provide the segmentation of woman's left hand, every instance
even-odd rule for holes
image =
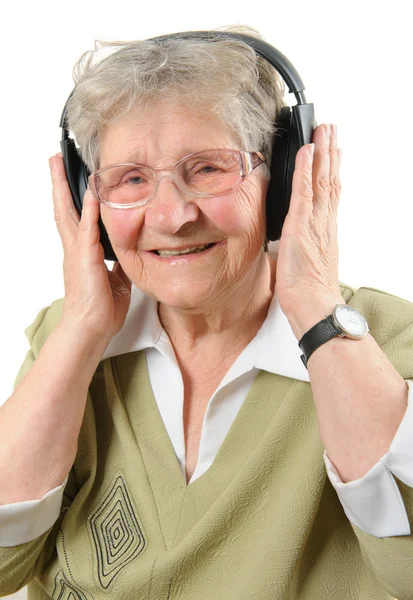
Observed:
[[[339,287],[338,274],[337,214],[341,188],[339,172],[342,151],[337,149],[337,134],[335,126],[323,124],[315,129],[312,138],[314,145],[314,159],[310,158],[310,144],[301,147],[296,157],[295,170],[293,175],[292,192],[289,210],[283,226],[279,246],[276,270],[276,291],[281,309],[287,317],[295,335],[298,339],[320,320],[332,312],[336,303],[345,304]]]

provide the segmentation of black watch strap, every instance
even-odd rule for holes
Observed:
[[[334,337],[344,334],[342,330],[336,326],[333,319],[333,315],[330,315],[308,330],[301,339],[298,344],[303,353],[300,357],[305,367],[307,368],[307,363],[312,353],[319,347]]]

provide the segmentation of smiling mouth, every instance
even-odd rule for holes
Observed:
[[[152,252],[160,256],[167,256],[165,257],[173,256],[177,256],[190,254],[199,253],[204,251],[210,248],[216,244],[213,243],[200,246],[196,246],[190,247],[186,249],[173,251],[174,250],[153,250]]]

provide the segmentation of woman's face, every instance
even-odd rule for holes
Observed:
[[[267,183],[258,168],[243,183],[224,196],[205,198],[191,197],[180,191],[172,180],[167,178],[161,180],[156,194],[148,204],[130,209],[115,209],[101,204],[101,215],[115,253],[124,271],[134,284],[145,293],[172,307],[199,308],[223,301],[228,294],[237,289],[253,270],[258,268],[265,231],[265,198]],[[123,162],[136,162],[158,168],[168,167],[186,155],[203,150],[218,148],[240,149],[229,129],[213,117],[203,118],[190,113],[184,106],[159,102],[141,114],[128,115],[106,128],[100,137],[101,146],[100,167]],[[153,250],[173,249],[201,245],[216,243],[212,248],[204,252],[170,258],[156,255]]]

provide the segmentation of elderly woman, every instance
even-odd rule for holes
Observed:
[[[112,54],[95,63],[93,51],[78,63],[75,91],[68,106],[68,124],[92,173],[80,220],[73,206],[61,153],[50,159],[55,217],[64,250],[65,297],[44,308],[26,331],[31,347],[17,377],[14,392],[0,410],[0,597],[28,586],[30,598],[240,600],[409,599],[413,598],[413,415],[408,402],[412,372],[413,303],[372,288],[354,289],[338,282],[337,215],[340,187],[336,126],[321,124],[297,154],[289,213],[285,221],[277,253],[267,251],[265,205],[275,121],[283,102],[280,76],[244,42],[223,36],[214,40],[175,39],[121,43]],[[352,337],[313,338],[304,360],[298,343],[314,327],[326,320],[338,306],[358,326],[365,318],[370,329]],[[109,272],[99,238],[100,215],[118,260]]]

